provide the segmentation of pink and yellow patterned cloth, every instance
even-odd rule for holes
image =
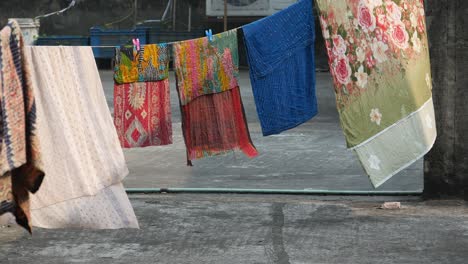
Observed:
[[[373,185],[377,187],[420,158],[431,149],[436,137],[436,132],[432,94],[431,72],[423,0],[317,0],[321,25],[329,60],[330,70],[333,78],[336,96],[337,106],[348,147],[355,150]]]
[[[237,30],[231,30],[214,36],[211,42],[206,37],[198,39],[185,41],[174,44],[173,51],[174,62],[177,80],[177,86],[182,115],[182,127],[185,144],[187,148],[187,157],[188,165],[192,165],[191,160],[225,153],[235,150],[239,150],[249,157],[256,157],[258,153],[250,138],[248,127],[240,95],[240,90],[237,79],[238,75],[238,53]]]
[[[173,44],[174,62],[178,84],[178,88],[181,104],[185,105],[197,97],[204,95],[222,92],[238,87],[237,79],[239,74],[238,65],[237,30],[231,30],[220,34],[213,35],[213,40],[209,41],[207,37],[186,41],[178,42]]]

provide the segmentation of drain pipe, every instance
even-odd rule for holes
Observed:
[[[281,194],[296,195],[334,195],[373,196],[420,196],[424,190],[408,191],[369,191],[347,190],[331,190],[309,189],[298,190],[290,189],[253,189],[231,188],[127,188],[126,191],[129,194],[141,194],[164,193],[202,193],[223,194],[221,193],[230,194]]]

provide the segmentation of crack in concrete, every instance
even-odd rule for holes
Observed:
[[[285,248],[284,243],[283,231],[284,223],[284,214],[283,210],[284,204],[282,203],[274,203],[272,206],[272,233],[273,255],[273,263],[278,264],[290,264],[289,256]]]

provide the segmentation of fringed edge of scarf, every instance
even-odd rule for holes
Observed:
[[[258,151],[252,142],[243,104],[240,94],[240,90],[239,85],[233,89],[224,92],[232,92],[232,99],[234,103],[234,110],[236,123],[239,132],[241,132],[239,138],[238,144],[227,149],[222,149],[210,148],[202,149],[199,147],[193,148],[189,148],[187,144],[187,137],[186,139],[187,131],[187,127],[185,123],[184,110],[184,106],[180,103],[180,107],[182,115],[182,127],[184,142],[186,146],[187,164],[189,166],[193,166],[192,160],[205,158],[207,157],[216,156],[236,151],[242,151],[247,157],[252,158],[258,156]]]

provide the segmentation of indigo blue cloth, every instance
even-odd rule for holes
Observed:
[[[312,0],[300,0],[299,2],[273,15],[244,26],[242,29],[247,52],[250,71],[250,77],[257,110],[264,136],[276,134],[295,127],[309,120],[317,114],[317,105],[315,91],[315,73],[314,52],[315,30],[312,9]]]

